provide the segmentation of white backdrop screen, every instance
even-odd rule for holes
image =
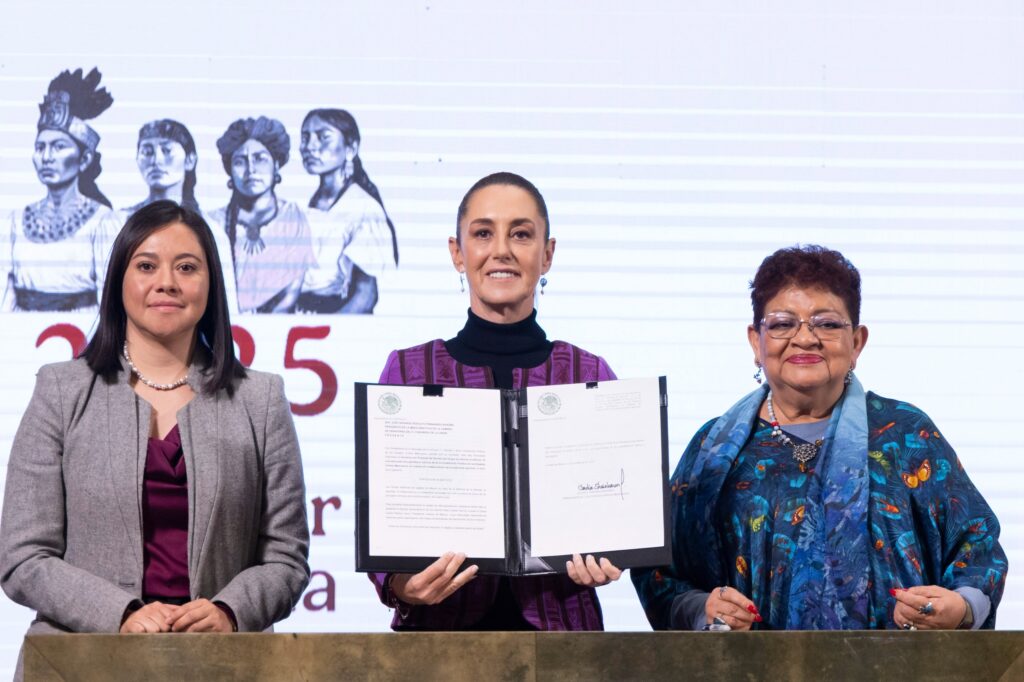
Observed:
[[[354,573],[352,382],[376,380],[390,350],[456,334],[468,304],[446,250],[459,198],[477,178],[499,169],[523,173],[545,193],[558,248],[538,317],[551,338],[567,339],[605,357],[620,377],[668,375],[672,466],[695,429],[752,388],[753,361],[744,330],[750,317],[747,283],[766,254],[793,243],[822,243],[845,253],[865,279],[862,319],[872,333],[857,370],[866,388],[920,405],[938,424],[1002,522],[1002,539],[1012,566],[998,621],[1001,628],[1024,628],[1024,589],[1015,566],[1024,560],[1024,473],[1019,396],[1024,352],[1024,22],[1021,3],[792,2],[771,4],[704,2],[539,2],[484,3],[455,0],[383,2],[178,2],[171,4],[6,1],[0,9],[0,214],[4,229],[46,195],[32,162],[39,104],[51,79],[64,69],[98,67],[115,102],[91,124],[101,136],[102,171],[96,182],[117,209],[142,201],[148,190],[136,164],[138,131],[145,122],[169,117],[185,124],[197,143],[196,197],[205,212],[227,205],[230,193],[216,142],[234,119],[262,115],[280,120],[291,136],[290,158],[276,194],[305,208],[318,183],[300,162],[299,141],[303,116],[317,106],[351,111],[363,133],[359,154],[395,226],[400,264],[379,276],[377,308],[365,315],[239,315],[236,320],[254,339],[253,367],[283,374],[291,402],[319,403],[313,415],[295,417],[303,452],[312,537],[310,589],[280,631],[386,630],[390,618],[365,576]],[[68,323],[89,334],[95,318],[90,313],[0,313],[0,461],[3,465],[40,364],[67,359],[71,348],[59,338],[36,342],[51,325]],[[647,629],[631,585],[627,580],[600,590],[608,629]],[[0,665],[11,666],[31,613],[7,600],[0,604]],[[286,355],[320,365],[285,367]],[[336,396],[322,389],[334,377]]]

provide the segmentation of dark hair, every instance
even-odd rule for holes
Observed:
[[[858,326],[861,301],[861,279],[858,270],[839,252],[817,245],[798,245],[778,250],[763,260],[750,284],[754,323],[754,327],[759,329],[767,303],[785,288],[793,286],[826,290],[843,300],[854,327]]]
[[[231,161],[233,153],[249,139],[255,139],[265,146],[279,166],[283,167],[288,162],[290,150],[290,138],[283,124],[275,119],[262,116],[255,119],[251,118],[241,119],[234,121],[216,143],[225,170],[230,176],[231,170]]]
[[[513,186],[522,189],[531,195],[536,204],[538,212],[545,222],[545,240],[550,239],[550,222],[546,204],[540,192],[536,186],[522,176],[509,172],[497,172],[484,177],[477,181],[466,193],[459,204],[456,223],[456,240],[461,244],[461,235],[458,227],[467,212],[469,200],[476,192],[489,186],[500,185]]]
[[[249,139],[254,139],[265,146],[280,168],[288,163],[290,148],[290,138],[283,124],[278,120],[261,116],[257,119],[249,118],[234,121],[216,143],[225,171],[231,176],[232,154]],[[228,236],[233,260],[239,210],[237,189],[234,189],[227,208],[224,226]],[[276,186],[277,178],[275,179],[270,191]]]
[[[157,137],[169,139],[179,143],[187,155],[197,155],[197,149],[193,138],[186,126],[172,119],[162,119],[148,122],[140,128],[138,138],[137,149],[144,139]],[[197,175],[194,166],[192,170],[186,170],[182,190],[182,198],[181,205],[199,213],[200,208],[195,197],[195,188],[197,181]]]
[[[359,129],[354,117],[347,110],[332,108],[319,108],[314,109],[307,113],[303,120],[303,126],[313,117],[320,118],[340,131],[344,137],[346,145],[350,145],[361,141]]]
[[[93,157],[91,163],[83,170],[78,175],[77,181],[79,193],[109,208],[113,208],[111,202],[102,192],[98,187],[96,180],[102,172],[101,161],[101,154],[97,149],[91,152]],[[76,140],[76,142],[82,154],[86,152],[85,147]]]
[[[303,119],[303,127],[313,117],[319,118],[338,130],[342,134],[346,147],[362,142],[358,126],[353,116],[347,110],[330,108],[312,109]],[[396,230],[388,214],[377,186],[370,180],[363,167],[362,162],[357,151],[352,162],[352,182],[360,187],[378,203],[383,211],[392,236],[393,254],[396,266],[399,261]],[[313,206],[313,198],[308,205]]]
[[[197,346],[202,345],[208,353],[207,376],[202,388],[210,393],[222,389],[233,392],[235,378],[245,377],[245,370],[235,356],[229,311],[222,268],[212,232],[200,214],[170,200],[157,200],[143,207],[130,216],[112,246],[99,312],[99,322],[95,334],[81,354],[94,372],[111,381],[122,368],[120,358],[126,335],[127,317],[122,296],[124,277],[133,254],[153,232],[172,223],[181,222],[193,231],[203,249],[208,267],[210,283],[206,309],[197,326]]]

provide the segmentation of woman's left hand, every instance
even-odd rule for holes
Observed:
[[[934,585],[927,586],[917,586],[906,589],[894,589],[890,591],[896,600],[893,616],[895,624],[904,629],[908,623],[920,630],[956,629],[962,621],[966,613],[967,602],[959,593]]]
[[[206,599],[197,599],[178,607],[167,619],[167,623],[172,632],[211,632],[230,633],[234,631],[234,626],[225,612],[215,604]]]
[[[601,558],[599,562],[591,555],[587,555],[585,561],[580,554],[574,554],[572,561],[567,561],[566,566],[569,578],[579,585],[590,587],[602,585],[619,579],[623,572],[616,567],[606,558]]]

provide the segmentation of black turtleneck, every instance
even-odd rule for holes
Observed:
[[[455,338],[446,341],[445,346],[449,354],[457,361],[465,365],[490,367],[497,388],[513,389],[513,368],[531,368],[543,364],[551,354],[553,343],[547,340],[545,331],[536,323],[536,309],[524,320],[510,324],[498,324],[483,319],[469,310],[467,323]],[[522,616],[520,607],[510,585],[512,578],[502,577],[494,602],[480,621],[468,629],[472,630],[529,631],[536,629]]]
[[[512,388],[512,373],[514,368],[531,368],[543,364],[550,355],[553,345],[546,337],[546,333],[536,322],[536,309],[528,317],[518,322],[507,324],[489,322],[476,315],[470,309],[466,325],[455,337],[444,342],[449,354],[460,363],[473,366],[485,366],[491,368],[497,388]]]

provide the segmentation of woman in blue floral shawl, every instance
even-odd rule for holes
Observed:
[[[632,578],[651,624],[657,629],[841,629],[880,628],[925,629],[992,628],[1005,581],[1008,560],[998,542],[999,522],[970,480],[951,446],[925,413],[912,405],[866,392],[852,373],[869,334],[859,323],[860,275],[842,254],[817,246],[785,248],[764,259],[751,285],[754,316],[748,334],[760,380],[762,370],[768,383],[744,398],[720,418],[710,421],[695,434],[672,478],[673,565],[632,571]]]

